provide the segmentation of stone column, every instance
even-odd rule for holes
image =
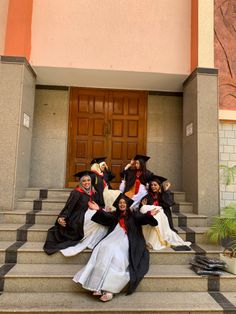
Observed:
[[[32,129],[34,106],[35,84],[36,75],[24,57],[13,57],[1,56],[0,59],[0,144],[0,208],[5,209],[13,209],[15,206],[15,200],[23,196],[26,187],[28,187],[30,166],[31,150]]]
[[[218,137],[218,70],[213,68],[197,68],[187,79],[184,83],[183,106],[183,189],[186,193],[187,200],[193,202],[194,208],[194,212],[200,214],[204,214],[210,217],[219,213],[219,172],[218,168],[219,164]]]

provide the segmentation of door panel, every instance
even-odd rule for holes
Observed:
[[[111,131],[108,136],[109,144],[109,151],[110,163],[112,171],[117,174],[117,175],[113,182],[120,182],[120,178],[119,174],[123,167],[138,153],[146,154],[146,115],[147,97],[147,93],[134,91],[109,91],[109,105],[108,109],[109,111],[108,118],[111,125]]]
[[[146,154],[146,116],[147,94],[146,92],[80,88],[71,88],[70,95],[70,104],[68,146],[67,171],[66,186],[73,186],[75,179],[72,174],[86,169],[90,169],[90,162],[92,158],[100,156],[107,156],[107,162],[111,169],[116,175],[115,182],[120,182],[120,178],[119,174],[122,169],[137,153]]]

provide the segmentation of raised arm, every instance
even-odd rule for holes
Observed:
[[[113,213],[105,212],[104,210],[100,209],[96,211],[96,212],[91,219],[93,221],[102,225],[106,226],[110,226],[116,223],[116,218]]]
[[[135,219],[136,220],[138,224],[142,225],[146,225],[148,224],[152,226],[157,226],[158,224],[157,220],[152,216],[155,216],[158,212],[158,210],[157,209],[153,209],[145,214],[139,213],[141,212],[136,212],[133,214]]]

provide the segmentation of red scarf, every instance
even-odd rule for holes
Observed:
[[[86,195],[88,195],[81,187],[78,187],[74,189]],[[91,189],[90,193],[89,197],[90,195],[90,201],[93,201],[92,197],[94,193],[93,190],[94,189]]]
[[[125,232],[127,235],[127,229],[125,223],[125,217],[127,214],[125,211],[124,215],[122,212],[119,220],[119,223],[121,227]]]
[[[158,206],[159,204],[158,199],[158,195],[156,194],[151,193],[151,196],[153,200],[153,205]]]
[[[139,190],[140,184],[141,184],[140,181],[139,177],[141,176],[142,172],[138,170],[139,171],[136,171],[135,187],[135,194],[137,194]]]

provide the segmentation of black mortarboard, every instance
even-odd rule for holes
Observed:
[[[165,180],[166,182],[167,178],[161,176],[155,175],[153,175],[149,181],[149,183],[153,181],[157,182],[160,186]]]
[[[134,201],[125,195],[126,194],[120,193],[119,195],[114,202],[113,205],[115,208],[118,208],[118,206],[120,199],[125,199],[127,204],[127,207],[130,208]]]
[[[88,170],[83,170],[85,171],[81,171],[73,175],[76,177],[81,178],[82,178],[82,177],[87,175],[91,177],[91,180],[93,178],[94,174],[93,172]]]
[[[137,160],[144,160],[142,161],[147,162],[150,158],[150,157],[143,155],[137,155],[132,159]]]
[[[100,163],[106,160],[107,157],[99,157],[92,159],[92,160],[90,164],[92,165],[96,163]]]

